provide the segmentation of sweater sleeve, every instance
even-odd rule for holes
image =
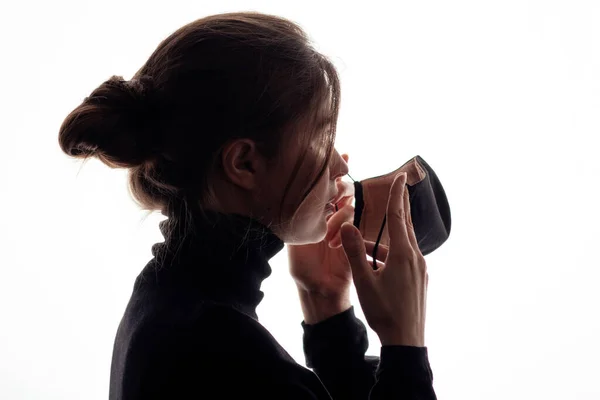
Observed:
[[[429,365],[427,347],[395,346],[383,346],[380,353],[381,357],[365,356],[368,345],[366,326],[355,316],[354,307],[323,321],[310,326],[302,321],[304,351],[307,365],[318,375],[333,399],[383,399],[418,399],[427,400],[436,398],[432,385],[433,376]]]

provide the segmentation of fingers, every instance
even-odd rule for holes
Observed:
[[[367,260],[367,262],[370,267],[373,271],[377,270],[381,270],[385,265],[384,263],[378,260],[377,261],[377,266],[375,267],[373,267],[373,261],[371,260]]]
[[[350,204],[353,196],[354,196],[355,192],[354,184],[349,182],[339,180],[336,182],[337,188],[339,193],[341,193],[341,198],[338,202],[338,208],[342,208],[346,204]]]
[[[380,261],[385,262],[387,258],[389,251],[389,247],[381,244],[378,245],[377,258],[377,260]],[[364,240],[366,252],[370,255],[373,253],[375,246],[375,242]]]
[[[341,225],[345,222],[353,222],[354,216],[354,207],[350,205],[347,205],[335,213],[331,217],[327,222],[328,228],[325,240],[330,242],[335,236],[339,236]],[[341,242],[341,235],[340,237],[340,244]]]
[[[350,223],[344,223],[341,228],[342,244],[344,252],[352,270],[352,279],[358,292],[363,293],[363,297],[368,297],[373,288],[373,268],[369,265],[365,251],[365,247],[362,242],[363,240],[361,233],[355,226]]]
[[[338,189],[342,196],[341,200],[337,202],[338,209],[335,213],[327,222],[328,229],[325,239],[327,241],[332,242],[330,247],[335,248],[341,246],[341,236],[340,231],[341,225],[345,222],[353,222],[355,208],[351,205],[354,198],[354,186],[352,183],[337,181]]]
[[[405,209],[404,199],[406,190],[406,172],[396,176],[391,188],[387,206],[387,217],[388,231],[390,239],[390,252],[394,254],[404,254],[411,246],[407,231]]]

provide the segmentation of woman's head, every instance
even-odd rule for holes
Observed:
[[[129,168],[129,185],[132,196],[142,209],[174,215],[173,210],[214,210],[251,216],[268,226],[286,242],[298,244],[321,240],[325,234],[324,206],[336,193],[335,179],[347,173],[347,166],[334,148],[336,125],[340,101],[340,86],[336,70],[330,61],[314,49],[302,29],[290,21],[276,16],[250,12],[215,15],[200,19],[180,28],[161,43],[140,70],[128,81],[116,76],[103,83],[67,116],[60,129],[59,144],[67,155],[83,158],[95,156],[112,168]]]

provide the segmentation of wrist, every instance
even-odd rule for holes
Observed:
[[[379,338],[382,346],[405,346],[424,347],[424,335],[414,332],[415,333],[404,332],[401,330],[394,332],[378,333]]]
[[[349,291],[345,291],[340,293],[329,294],[325,295],[321,293],[313,292],[309,292],[304,289],[298,287],[298,291],[302,310],[304,317],[304,323],[311,325],[323,321],[333,316],[341,313],[349,309],[351,306]]]

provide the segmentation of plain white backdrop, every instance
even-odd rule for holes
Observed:
[[[1,207],[3,212],[0,248],[0,399],[107,399],[113,339],[137,275],[149,260],[151,244],[164,240],[158,229],[161,214],[148,217],[136,208],[126,189],[126,172],[109,169],[95,160],[83,165],[62,155],[57,143],[58,127],[69,112],[113,73],[130,78],[162,40],[182,25],[209,14],[249,10],[281,15],[297,22],[307,31],[319,50],[330,56],[339,69],[343,91],[336,149],[349,154],[350,175],[357,180],[390,172],[418,153],[433,167],[444,185],[452,208],[453,226],[450,240],[427,258],[430,274],[426,338],[438,399],[600,399],[600,321],[600,258],[599,121],[600,99],[600,3],[596,1],[554,0],[354,2],[344,1],[64,1],[10,2],[0,4],[0,149]],[[272,259],[273,274],[262,286],[266,295],[257,312],[262,322],[299,363],[303,364],[301,312],[294,285],[287,271],[286,249]],[[379,340],[371,331],[369,354],[379,355]],[[358,316],[364,317],[354,294]]]

